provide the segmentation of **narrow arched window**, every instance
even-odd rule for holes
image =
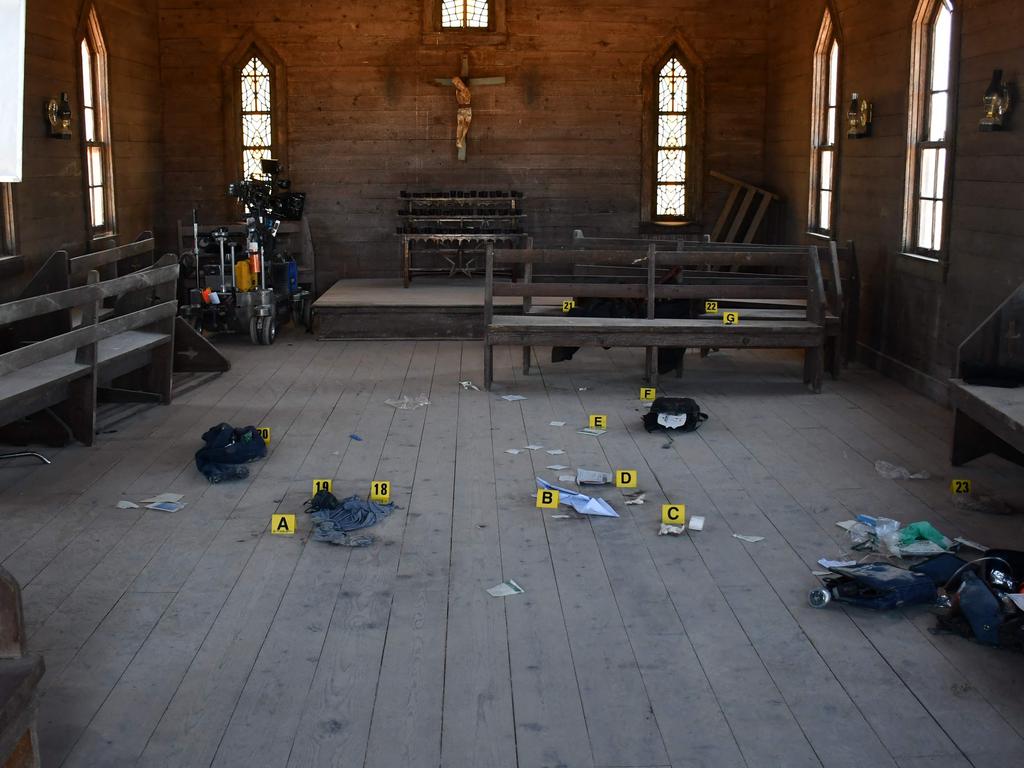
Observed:
[[[81,113],[84,178],[85,182],[88,229],[92,239],[108,237],[116,233],[112,158],[111,153],[107,51],[95,7],[86,12],[79,36]]]
[[[657,125],[655,201],[655,217],[659,219],[683,218],[687,215],[688,143],[688,72],[676,55],[670,55],[657,72]]]
[[[441,0],[441,27],[445,29],[487,29],[490,25],[490,15],[489,0]]]
[[[956,30],[957,21],[954,4],[949,0],[920,0],[914,24],[908,139],[907,200],[905,214],[905,247],[912,254],[937,261],[944,249],[946,225],[948,219],[953,142]]]
[[[838,143],[839,129],[839,72],[840,44],[830,11],[826,10],[823,19],[814,54],[814,63],[812,105],[811,165],[810,174],[811,184],[809,206],[809,228],[811,232],[831,236],[835,229],[839,149]]]
[[[242,168],[244,177],[262,177],[261,161],[274,155],[272,96],[272,77],[269,69],[259,56],[254,56],[242,67],[240,77],[241,109],[241,134]]]

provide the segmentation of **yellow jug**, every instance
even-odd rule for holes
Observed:
[[[246,292],[254,289],[254,283],[249,261],[239,261],[235,267],[235,282],[238,291]]]

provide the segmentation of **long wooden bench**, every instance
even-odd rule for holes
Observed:
[[[116,398],[170,402],[176,303],[174,297],[178,268],[174,255],[165,257],[151,268],[101,282],[98,271],[90,271],[85,285],[0,305],[0,327],[65,310],[81,311],[81,322],[70,331],[0,354],[0,426],[43,410],[51,410],[74,438],[89,446],[94,438],[97,396],[101,389]],[[106,299],[116,299],[110,317],[100,320],[101,307]]]
[[[841,247],[834,241],[828,241],[828,247],[818,248],[826,300],[826,341],[825,360],[826,368],[833,378],[838,378],[843,367],[853,358],[857,331],[859,300],[859,286],[857,265],[853,240]],[[711,252],[765,251],[770,252],[806,252],[806,246],[784,246],[741,243],[718,243],[681,239],[667,241],[625,237],[605,238],[586,237],[581,230],[574,230],[572,243],[573,247],[587,250],[630,249],[644,250],[653,243],[658,250],[701,250]],[[790,300],[753,300],[733,300],[719,308],[741,311],[748,319],[769,320],[783,320],[802,319],[806,310],[806,302],[802,299]]]
[[[956,467],[981,456],[992,453],[1024,466],[1024,283],[964,340],[958,349],[954,371],[956,375],[950,382],[949,392],[954,414],[951,462]],[[1019,386],[995,386],[996,383],[1012,384],[1016,382]]]
[[[40,764],[39,750],[36,732],[37,689],[45,670],[43,656],[26,654],[20,587],[11,575],[0,566],[0,765],[21,768],[37,768]]]
[[[647,347],[646,378],[657,381],[657,347],[794,348],[805,349],[804,381],[816,392],[821,390],[825,331],[825,299],[817,249],[812,246],[800,252],[706,250],[659,251],[653,242],[642,255],[635,250],[594,251],[537,249],[516,250],[487,248],[485,288],[485,386],[489,388],[493,379],[493,346],[498,345],[523,345],[525,368],[533,345]],[[803,319],[773,320],[742,319],[738,325],[724,325],[722,318],[692,318],[674,319],[657,317],[657,301],[667,299],[714,300],[746,299],[802,299],[806,302]],[[556,297],[630,299],[642,303],[644,318],[601,318],[531,313],[533,298]],[[713,273],[691,274],[681,282],[658,283],[658,269],[680,270],[731,267],[787,268],[789,278],[782,281],[771,275],[737,275],[735,282]],[[645,284],[608,280],[570,273],[577,262],[623,267],[643,266],[646,276]],[[495,315],[494,296],[513,296],[523,298],[522,315]],[[525,279],[515,283],[495,281],[496,268],[521,264]]]

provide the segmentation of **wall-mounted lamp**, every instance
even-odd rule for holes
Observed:
[[[70,140],[72,135],[71,127],[72,113],[67,92],[63,92],[59,99],[50,99],[46,104],[46,114],[50,129],[50,137],[65,140]]]
[[[872,106],[869,101],[860,98],[858,92],[853,92],[847,116],[848,130],[848,138],[856,139],[871,137],[872,115]]]
[[[984,95],[983,101],[985,108],[985,116],[980,120],[979,131],[998,131],[1004,129],[1004,119],[1011,109],[1011,94],[1009,86],[1002,80],[1003,72],[1000,68],[993,71],[991,81]]]

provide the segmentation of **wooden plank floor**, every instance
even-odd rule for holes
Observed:
[[[815,560],[843,554],[843,534],[833,523],[861,512],[932,522],[944,532],[1000,546],[1024,548],[1021,518],[962,510],[948,494],[948,412],[868,370],[854,368],[815,397],[801,388],[798,359],[785,353],[726,352],[687,362],[686,379],[662,381],[662,392],[694,396],[712,416],[699,433],[668,439],[642,430],[638,392],[642,350],[583,350],[574,361],[521,373],[519,349],[498,349],[494,393],[462,390],[458,380],[483,380],[479,342],[316,342],[306,335],[283,334],[271,349],[225,340],[233,371],[177,399],[119,423],[93,447],[56,450],[52,467],[6,462],[0,469],[0,560],[23,584],[31,646],[47,656],[39,726],[45,766],[472,766],[637,766],[1002,766],[1018,764],[1024,751],[1024,657],[929,632],[934,619],[924,610],[883,613],[806,606]],[[336,495],[365,494],[372,479],[391,479],[399,509],[373,531],[380,539],[368,549],[348,549],[312,542],[302,506],[314,477],[334,477]],[[533,507],[534,476],[556,478],[550,464],[637,470],[648,503],[624,507],[619,490],[606,491],[621,519],[565,520]],[[219,421],[272,427],[272,450],[245,481],[210,486],[191,463],[201,432]],[[954,474],[974,479],[976,490],[1024,507],[1024,470],[988,458]],[[656,537],[660,505],[669,500],[707,517],[707,530],[684,538]],[[184,493],[189,506],[175,515],[115,506],[165,491]],[[892,481],[877,475],[877,458],[932,474],[929,480]],[[272,512],[298,513],[299,537],[270,536],[267,529]],[[591,412],[609,415],[610,431],[598,439],[575,432]],[[431,406],[402,412],[384,404],[387,397],[429,395]],[[515,578],[526,594],[494,600],[484,590]],[[532,443],[567,453],[507,452]],[[756,545],[741,542],[732,533],[764,536]]]

